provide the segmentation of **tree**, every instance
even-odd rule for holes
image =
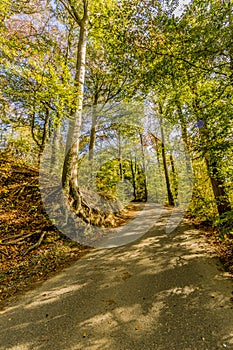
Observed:
[[[230,210],[229,193],[226,192],[226,178],[224,178],[224,160],[231,149],[229,141],[232,128],[231,107],[230,113],[226,114],[226,110],[231,105],[229,97],[232,90],[231,55],[232,39],[230,35],[232,24],[232,2],[209,1],[207,4],[200,1],[194,1],[180,18],[165,16],[158,26],[151,26],[147,38],[143,41],[140,35],[135,39],[135,45],[138,49],[137,56],[142,68],[146,66],[151,68],[144,75],[146,91],[155,90],[159,86],[166,94],[166,104],[170,105],[170,120],[179,120],[185,142],[193,156],[206,159],[207,166],[219,214]],[[203,123],[204,127],[194,129],[195,125],[199,125]],[[188,131],[192,127],[192,132]]]
[[[21,113],[12,113],[9,119],[12,123],[27,125],[31,128],[31,132],[32,138],[38,147],[39,155],[39,159],[43,151],[47,140],[52,130],[57,126],[59,121],[69,108],[72,92],[70,88],[70,76],[63,59],[63,47],[64,42],[60,40],[58,33],[58,22],[51,18],[52,9],[50,5],[42,1],[37,8],[37,3],[30,3],[26,9],[23,6],[20,13],[19,3],[15,10],[14,6],[5,23],[5,31],[6,39],[2,48],[2,53],[5,59],[0,75],[2,84],[2,92],[6,101],[17,109]]]

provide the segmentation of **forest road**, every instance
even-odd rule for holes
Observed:
[[[35,289],[18,298],[0,312],[0,350],[35,350],[39,349],[56,350],[144,350],[202,350],[233,349],[233,305],[232,300],[233,282],[211,250],[202,235],[185,220],[171,233],[165,233],[165,223],[169,214],[164,211],[162,216],[146,234],[130,244],[108,249],[95,249],[73,265]]]

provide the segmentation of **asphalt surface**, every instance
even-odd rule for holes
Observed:
[[[0,312],[0,350],[43,350],[74,350],[79,349],[100,350],[202,350],[233,349],[233,281],[223,268],[198,230],[193,228],[184,220],[174,232],[166,233],[166,221],[169,214],[164,211],[163,216],[147,233],[129,244],[109,249],[95,249],[72,266],[35,289],[18,298]]]

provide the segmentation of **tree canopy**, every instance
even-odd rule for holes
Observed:
[[[49,158],[51,174],[56,172],[65,190],[68,203],[73,212],[87,222],[96,222],[96,217],[103,216],[106,221],[113,209],[112,201],[123,197],[122,192],[132,191],[131,200],[160,202],[178,207],[184,202],[189,209],[189,214],[203,221],[226,222],[226,217],[232,221],[233,186],[233,171],[232,160],[233,140],[232,136],[233,126],[233,38],[232,1],[194,0],[178,15],[174,12],[178,5],[178,1],[126,0],[99,1],[93,0],[20,1],[9,0],[0,2],[1,25],[0,30],[0,81],[1,85],[0,100],[1,139],[17,154],[25,155],[30,151],[34,155],[28,159],[32,162],[40,161],[45,154]],[[102,205],[96,207],[89,198],[95,195],[96,201],[103,200],[108,210]],[[117,183],[128,181],[129,187],[116,190]],[[93,180],[98,186],[94,189],[90,184]]]

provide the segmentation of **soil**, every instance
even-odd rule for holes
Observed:
[[[13,159],[9,154],[3,153],[0,156],[0,301],[7,300],[29,289],[34,288],[35,284],[41,283],[90,252],[92,248],[73,241],[62,234],[51,222],[47,216],[43,206],[40,194],[38,176],[38,169],[27,166],[21,161],[17,159]],[[229,238],[224,241],[218,239],[218,232],[211,229],[203,228],[203,233],[205,233],[211,245],[215,247],[217,254],[229,272],[233,274],[233,242]],[[122,225],[135,217],[138,207],[132,203],[121,215],[118,219],[118,225]]]

